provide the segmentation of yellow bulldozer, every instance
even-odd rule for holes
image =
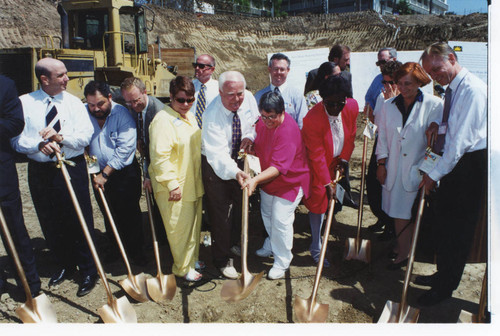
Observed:
[[[67,91],[83,99],[83,89],[88,82],[93,79],[105,81],[112,86],[119,86],[123,79],[132,76],[141,78],[146,85],[148,93],[160,98],[167,98],[169,94],[169,81],[177,74],[192,75],[191,63],[194,59],[194,48],[176,49],[161,49],[158,39],[154,45],[148,45],[148,31],[152,30],[154,23],[154,12],[148,7],[129,0],[62,0],[58,5],[57,10],[61,18],[61,36],[43,36],[45,46],[37,48],[27,47],[20,48],[0,49],[0,73],[8,76],[15,81],[20,94],[37,90],[39,84],[34,73],[34,67],[37,61],[44,57],[53,57],[65,63],[70,80]],[[146,21],[146,12],[152,15],[152,19]],[[166,62],[165,55],[172,55],[171,59]]]

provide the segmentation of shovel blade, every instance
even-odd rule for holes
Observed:
[[[356,250],[356,238],[349,238],[346,240],[345,251],[345,260],[358,260],[366,263],[370,263],[371,259],[371,241],[362,239],[359,245],[359,251]]]
[[[147,293],[146,280],[145,274],[141,273],[134,276],[130,276],[123,280],[119,281],[119,283],[126,293],[135,300],[139,302],[144,302],[149,301],[149,297]]]
[[[254,277],[249,272],[247,276],[243,276],[236,280],[229,280],[225,281],[222,287],[221,292],[221,297],[224,301],[229,302],[237,302],[242,300],[249,296],[250,294],[255,288],[263,276],[264,274],[264,270]]]
[[[55,311],[51,303],[45,294],[42,294],[33,299],[32,302],[33,307],[31,309],[26,303],[20,306],[16,311],[17,314],[23,323],[57,323],[57,319]]]
[[[399,303],[395,303],[389,300],[387,301],[383,311],[379,319],[378,323],[417,323],[419,315],[419,309],[414,308],[407,306],[405,310],[401,313],[401,317],[398,322],[398,315]]]
[[[479,318],[477,314],[473,314],[467,311],[462,310],[460,314],[457,322],[460,323],[484,323],[484,321],[479,321]]]
[[[157,277],[148,279],[146,281],[148,293],[152,300],[156,302],[160,302],[166,300],[172,300],[175,294],[177,289],[175,275],[171,274],[167,276],[162,274],[158,274]]]
[[[322,323],[326,322],[328,316],[329,306],[328,304],[324,304],[313,302],[312,298],[305,299],[295,296],[294,305],[294,310],[297,321],[301,323]]]
[[[128,300],[125,296],[118,299],[113,299],[112,304],[107,304],[102,307],[98,309],[98,313],[104,323],[137,323],[137,318],[136,313],[132,306]]]

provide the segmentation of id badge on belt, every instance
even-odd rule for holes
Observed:
[[[429,146],[426,150],[424,159],[422,163],[419,168],[419,170],[423,173],[428,174],[432,171],[439,161],[441,157],[440,155],[434,153],[430,147]]]

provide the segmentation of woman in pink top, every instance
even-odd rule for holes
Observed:
[[[279,93],[269,92],[261,97],[259,104],[261,117],[256,124],[256,137],[254,145],[255,154],[260,158],[262,173],[246,181],[243,187],[248,187],[250,196],[254,191],[257,185],[261,184],[261,212],[264,224],[268,235],[261,249],[256,251],[257,255],[263,257],[274,256],[274,265],[268,273],[268,279],[278,279],[283,277],[290,264],[293,256],[291,251],[293,243],[293,226],[295,210],[302,197],[309,197],[309,182],[310,178],[305,149],[299,128],[293,118],[284,111],[284,101]]]

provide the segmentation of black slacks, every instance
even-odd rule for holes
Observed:
[[[38,162],[31,160],[28,165],[28,182],[32,198],[39,221],[48,246],[55,258],[57,266],[72,269],[77,265],[82,276],[98,274],[95,265],[68,190],[61,170],[51,162]],[[94,225],[89,190],[89,180],[84,156],[80,156],[68,159],[75,162],[76,166],[66,166],[71,179],[71,183],[84,216],[87,227],[92,237],[94,236]]]
[[[460,282],[468,255],[473,242],[475,228],[480,216],[482,202],[487,191],[487,154],[486,149],[464,154],[455,167],[449,174],[442,178],[433,203],[433,210],[435,221],[433,225],[436,231],[438,282],[433,288],[446,293],[455,290]]]
[[[142,192],[141,172],[140,166],[135,158],[131,164],[121,169],[113,172],[104,186],[104,194],[109,207],[118,232],[127,253],[131,257],[135,257],[142,254],[144,241],[143,235],[142,216],[139,202]],[[107,237],[112,249],[116,249],[117,254],[118,252],[117,243],[104,208],[98,191],[94,189],[95,198],[103,214]]]
[[[235,180],[221,180],[215,173],[204,155],[202,155],[202,176],[206,198],[206,208],[210,225],[212,242],[212,254],[215,267],[219,268],[225,266],[231,255],[230,248],[239,241],[241,231],[242,199],[242,191],[239,183]]]
[[[0,205],[8,228],[26,276],[30,289],[32,293],[38,293],[41,286],[40,279],[36,268],[35,257],[30,238],[25,226],[22,210],[22,204],[18,187],[10,193],[1,197],[0,198]],[[0,233],[5,247],[12,261],[12,258],[2,231],[0,229]],[[2,280],[0,275],[0,283]]]

